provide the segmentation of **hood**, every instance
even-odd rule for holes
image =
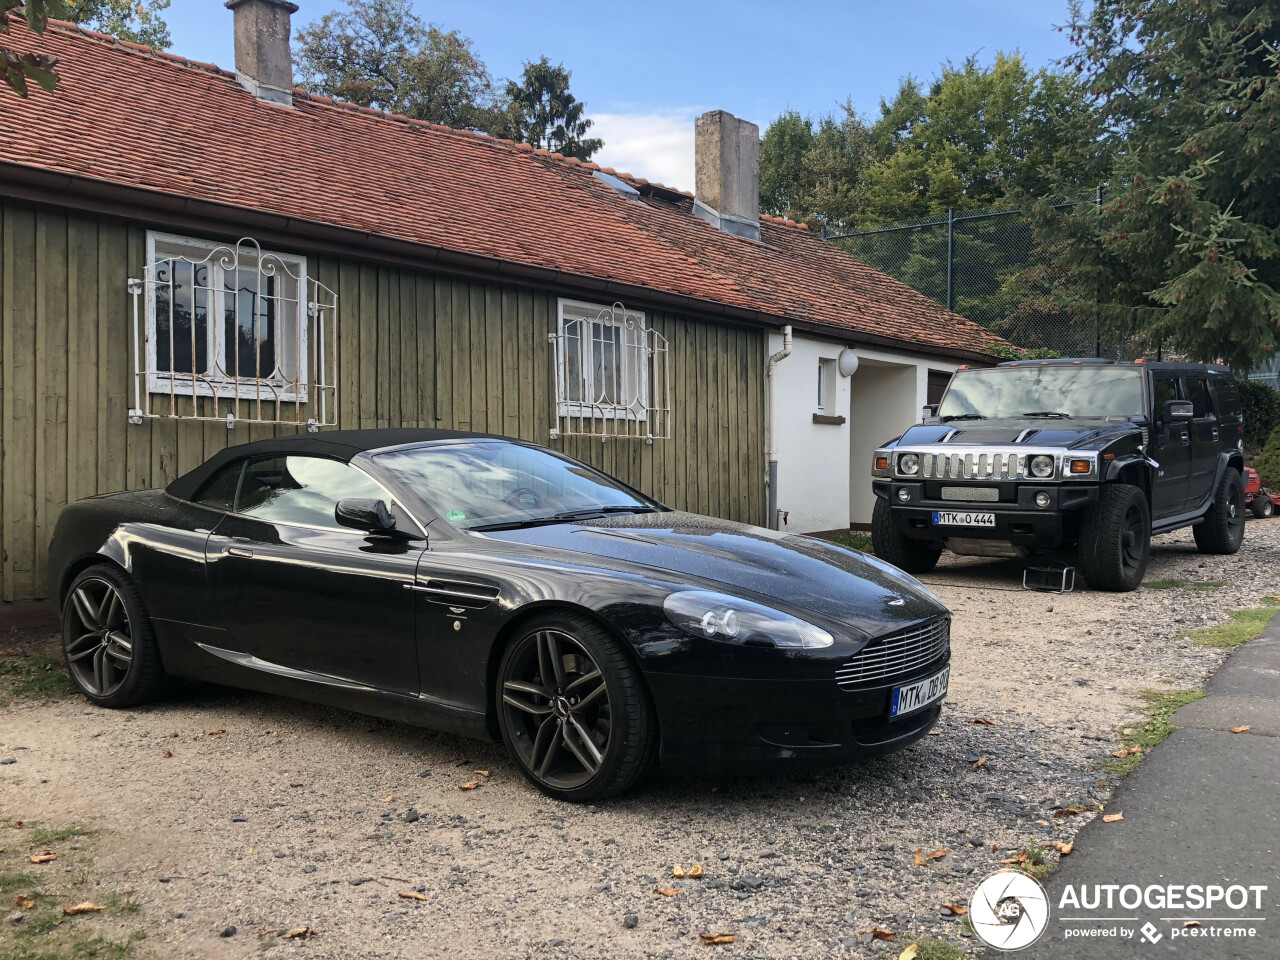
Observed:
[[[972,421],[955,421],[947,423],[932,421],[911,427],[896,442],[899,447],[940,444],[955,445],[1026,445],[1032,447],[1076,447],[1103,436],[1127,432],[1136,428],[1134,421],[1097,419],[1071,420],[1040,418],[1010,418]]]
[[[904,572],[878,559],[814,539],[677,511],[648,514],[624,515],[603,519],[487,533],[487,537],[565,552],[618,564],[645,566],[659,577],[762,602],[809,619],[825,619],[848,632],[874,636],[947,612],[945,607],[924,586]]]

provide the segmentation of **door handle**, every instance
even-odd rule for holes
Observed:
[[[1212,440],[1217,441],[1219,440],[1219,429],[1215,426],[1211,431],[1211,436]]]
[[[1181,443],[1185,446],[1190,444],[1190,437],[1189,432],[1183,431],[1180,435]]]
[[[253,557],[253,551],[250,549],[239,547],[227,547],[225,553],[230,556],[249,558]]]

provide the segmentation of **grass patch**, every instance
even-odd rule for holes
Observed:
[[[838,533],[831,537],[831,541],[846,548],[866,553],[874,552],[870,535],[862,531],[849,531]]]
[[[0,873],[0,896],[12,893],[25,893],[37,886],[38,882],[36,878],[28,873]]]
[[[74,824],[66,827],[54,828],[33,828],[29,835],[29,843],[34,846],[49,846],[65,842],[73,839],[92,836],[94,831]]]
[[[1280,599],[1269,597],[1262,600],[1263,606],[1229,611],[1229,622],[1216,626],[1188,631],[1184,636],[1197,644],[1217,648],[1234,648],[1256,637],[1276,613],[1280,605]]]
[[[1211,592],[1225,586],[1225,581],[1197,581],[1173,578],[1169,579],[1146,581],[1142,584],[1145,588],[1161,590],[1168,589],[1182,589],[1200,592]]]
[[[15,699],[53,699],[69,696],[75,692],[60,650],[52,644],[48,647],[21,650],[0,656],[0,705]]]
[[[1177,709],[1206,696],[1202,690],[1186,690],[1169,692],[1154,690],[1149,690],[1140,695],[1144,702],[1147,719],[1137,726],[1128,728],[1122,735],[1124,756],[1107,761],[1103,766],[1107,772],[1121,777],[1126,776],[1136,768],[1148,750],[1163,741],[1173,732],[1172,715]]]
[[[931,937],[925,937],[914,942],[917,948],[917,960],[964,960],[966,954],[961,948],[945,940]]]

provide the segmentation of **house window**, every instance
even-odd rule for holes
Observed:
[[[644,313],[614,307],[560,299],[557,369],[557,404],[560,417],[646,419],[649,410],[648,340]]]
[[[252,240],[230,245],[159,233],[148,233],[147,333],[146,341],[149,392],[240,399],[306,401],[307,324],[305,315],[306,259],[262,250]]]
[[[817,387],[817,413],[828,413],[834,409],[836,405],[835,397],[837,377],[837,361],[833,359],[819,359],[818,364]]]

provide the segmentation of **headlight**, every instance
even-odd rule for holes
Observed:
[[[776,610],[746,600],[708,591],[681,591],[668,596],[664,602],[664,611],[671,622],[685,632],[697,637],[744,644],[790,648],[816,649],[831,646],[835,640],[831,634],[814,625]]]
[[[919,470],[919,456],[914,453],[904,453],[899,456],[898,461],[898,469],[900,473],[904,475],[913,476],[917,474]]]
[[[1030,460],[1030,471],[1033,476],[1039,478],[1046,478],[1052,476],[1054,469],[1054,461],[1051,456],[1043,455],[1037,455]]]

